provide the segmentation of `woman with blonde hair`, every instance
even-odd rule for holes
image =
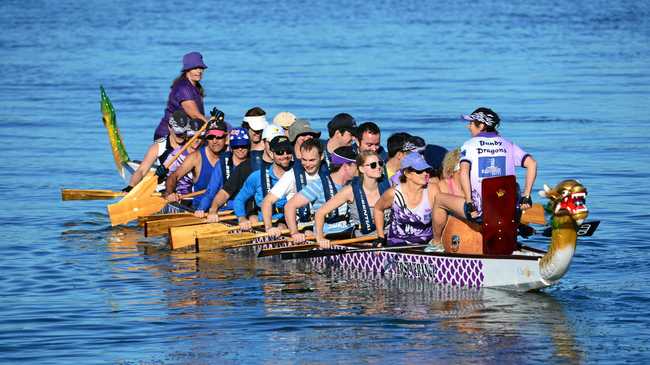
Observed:
[[[349,204],[350,212],[350,221],[355,227],[355,236],[361,236],[374,234],[376,230],[373,215],[374,206],[388,186],[388,182],[383,176],[383,170],[384,162],[376,152],[370,151],[359,152],[356,162],[359,175],[353,178],[350,184],[343,188],[320,208],[316,213],[314,226],[316,233],[317,241],[322,248],[330,247],[329,241],[324,237],[323,228],[326,216],[334,210],[346,208],[345,204]]]
[[[456,148],[446,153],[442,163],[442,174],[441,179],[438,183],[438,185],[440,192],[459,196],[463,196],[460,180],[460,148]]]

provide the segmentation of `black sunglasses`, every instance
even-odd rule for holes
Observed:
[[[225,136],[217,136],[213,135],[209,135],[204,138],[209,141],[216,139],[219,140],[225,139]]]
[[[384,162],[381,160],[367,164],[365,165],[368,166],[372,169],[374,169],[378,167],[376,166],[382,167],[384,166]]]
[[[290,154],[292,154],[292,151],[290,150],[281,150],[279,151],[274,151],[274,155],[275,154],[279,156]]]

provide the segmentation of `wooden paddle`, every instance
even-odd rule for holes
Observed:
[[[540,203],[535,203],[529,209],[522,211],[522,215],[520,221],[521,224],[537,224],[544,225],[546,224],[544,207]]]
[[[276,248],[266,249],[259,252],[258,257],[264,257],[281,254],[285,252],[292,251],[290,252],[307,251],[319,247],[318,243],[309,243],[307,244],[299,245]],[[376,234],[371,236],[366,236],[330,241],[332,245],[344,246],[373,241],[377,239]],[[315,239],[310,237],[309,237],[306,239]]]
[[[281,254],[282,260],[287,260],[313,258],[339,255],[346,254],[368,252],[395,251],[426,247],[429,245],[410,245],[406,246],[385,247],[377,248],[349,249],[334,249],[312,250],[290,251],[286,251]]]
[[[261,232],[257,233],[253,232],[242,232],[235,234],[228,234],[227,237],[223,237],[223,235],[214,237],[202,237],[198,236],[195,238],[196,250],[197,252],[225,248],[241,244],[243,242],[248,242],[257,239],[267,237],[270,235],[265,232]],[[286,229],[281,231],[282,236],[283,235],[290,233],[290,230]],[[261,242],[258,244],[262,245],[267,242]],[[285,238],[282,240],[290,240],[289,238]]]
[[[150,199],[155,192],[158,182],[158,176],[151,169],[144,178],[121,200],[117,203],[108,206],[109,217],[113,226],[126,223],[141,216],[155,213],[157,211],[144,210],[142,204],[146,205],[151,204],[156,205]],[[205,123],[201,128],[190,140],[186,142],[180,150],[163,166],[167,169],[188,149],[207,127],[208,123]]]
[[[234,233],[231,231],[228,232],[212,233],[198,233],[196,236],[196,243],[198,246],[205,247],[208,245],[213,248],[228,248],[234,246],[239,246],[243,242],[251,241],[257,238],[267,236],[267,233],[245,232],[240,232]],[[313,226],[313,222],[307,222],[298,224],[298,230],[302,231],[307,228],[311,228]],[[281,234],[285,234],[290,233],[289,230],[283,230]],[[262,245],[265,243],[263,242],[252,244],[255,245]]]
[[[169,228],[174,227],[200,224],[207,223],[207,217],[200,218],[191,214],[179,217],[173,217],[169,219],[158,219],[145,222],[144,227],[144,233],[145,237],[159,236],[169,233]],[[236,216],[231,214],[232,210],[218,212],[221,221],[226,220],[232,220],[237,218]]]
[[[144,226],[145,223],[158,220],[174,219],[177,218],[194,217],[193,213],[189,212],[184,212],[180,213],[161,213],[140,217],[138,217],[138,226]]]
[[[108,208],[109,216],[112,227],[121,224],[125,224],[142,216],[150,215],[163,209],[168,203],[166,199],[160,196],[153,195],[145,196],[138,196],[127,199],[123,199],[118,203],[109,205]],[[202,190],[181,196],[181,199],[189,198],[203,194],[206,190]]]
[[[78,200],[108,200],[116,198],[125,196],[126,192],[108,190],[92,189],[61,189],[61,197],[63,201]]]
[[[195,245],[195,240],[198,235],[205,236],[239,230],[239,226],[228,225],[221,223],[209,223],[205,224],[201,224],[175,227],[169,227],[169,242],[171,251]],[[259,222],[251,226],[256,227],[263,226],[264,222]]]

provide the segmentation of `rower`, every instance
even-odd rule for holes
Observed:
[[[460,182],[460,148],[456,148],[446,153],[442,162],[441,174],[441,178],[438,184],[440,192],[443,193],[464,197]]]
[[[282,177],[288,175],[287,171],[290,170],[292,158],[292,146],[285,135],[281,135],[273,138],[269,144],[270,153],[274,163],[267,167],[253,172],[248,177],[234,200],[234,209],[242,230],[249,230],[251,227],[251,222],[248,218],[248,213],[246,207],[246,203],[250,198],[254,198],[256,203],[263,206],[262,200],[266,201],[265,197],[270,195],[269,191]],[[283,207],[287,200],[283,198],[275,200],[269,210],[273,214],[269,214],[270,221],[283,217]]]
[[[178,179],[191,171],[194,176],[194,181],[193,190],[198,191],[206,188],[208,184],[213,171],[226,147],[227,124],[222,120],[211,120],[206,131],[205,139],[207,144],[188,156],[182,165],[172,174],[168,178],[166,182],[166,199],[171,202],[178,201],[180,196],[174,192]],[[193,199],[192,205],[195,209],[201,200],[203,194]]]
[[[122,191],[127,192],[131,191],[142,179],[156,161],[157,158],[159,166],[163,164],[174,149],[182,145],[186,139],[186,128],[190,120],[186,113],[182,110],[178,110],[173,113],[169,119],[167,127],[169,131],[169,134],[156,140],[148,149],[142,161],[136,170],[132,175],[129,183]]]
[[[195,139],[191,146],[190,146],[169,166],[169,170],[165,178],[165,179],[180,167],[184,161],[186,157],[198,149],[202,145],[203,139],[199,137]],[[190,172],[177,181],[175,192],[181,195],[192,193],[193,179],[193,173]],[[186,130],[187,138],[190,139],[202,128],[205,122],[199,119],[192,119],[188,124]],[[183,147],[179,146],[172,151],[165,162],[165,166]]]
[[[331,153],[340,147],[347,146],[352,146],[356,133],[356,121],[350,114],[344,113],[339,113],[333,117],[327,125],[329,137],[328,141],[324,141],[325,148],[324,149],[324,156],[327,167],[329,167],[331,162]]]
[[[315,214],[315,227],[317,241],[321,248],[330,248],[329,240],[325,236],[323,228],[326,221],[326,216],[347,203],[351,223],[354,228],[354,236],[361,236],[372,235],[376,232],[373,216],[374,207],[382,194],[388,189],[387,185],[379,183],[383,180],[383,161],[375,151],[361,151],[356,159],[356,165],[359,175],[352,178],[351,184],[344,187],[333,197],[326,202]],[[296,199],[302,192],[292,199]]]
[[[293,113],[287,112],[279,112],[273,119],[273,124],[274,124],[282,128],[286,136],[288,137],[288,131],[291,126],[296,121],[296,117]]]
[[[328,174],[321,174],[319,179],[308,184],[290,199],[285,206],[285,219],[294,242],[304,242],[306,236],[299,232],[296,218],[297,210],[309,205],[312,212],[316,211],[327,202],[332,200],[335,195],[353,178],[356,172],[356,162],[357,154],[351,146],[344,146],[336,149],[331,155],[331,162]],[[320,225],[321,230],[317,230],[317,237],[334,236],[338,238],[350,238],[353,228],[350,224],[347,204],[342,203],[330,208],[326,218],[323,213]]]
[[[253,162],[250,157],[246,162],[242,163],[224,183],[223,186],[215,196],[208,211],[208,222],[219,222],[218,210],[232,198],[236,196],[251,173],[255,171]],[[269,143],[274,137],[283,135],[281,129],[274,125],[267,125],[262,134],[262,141],[264,145],[264,153],[262,156],[262,165],[265,169],[273,163],[273,158],[270,149]],[[248,218],[251,223],[257,223],[258,209],[253,198],[247,204],[247,214]]]
[[[387,161],[387,156],[386,152],[382,146],[380,145],[381,141],[381,134],[380,129],[376,123],[369,121],[363,123],[358,126],[356,136],[358,143],[358,152],[371,151],[377,153],[383,161]]]
[[[222,187],[224,182],[231,177],[238,167],[248,160],[250,141],[248,134],[243,128],[235,128],[228,133],[229,137],[229,143],[230,151],[221,154],[219,161],[219,168],[213,169],[212,174],[205,193],[202,197],[200,202],[195,210],[194,215],[201,218],[205,216],[205,212],[209,209],[217,193]],[[228,201],[227,209],[232,209],[232,201]]]
[[[310,183],[314,181],[320,180],[322,175],[328,174],[328,170],[322,162],[323,156],[323,147],[319,139],[311,139],[304,142],[301,146],[301,159],[295,162],[293,167],[289,173],[284,175],[273,187],[266,196],[261,206],[266,230],[271,236],[275,236],[279,235],[279,230],[274,229],[271,225],[271,220],[272,206],[279,200],[285,198],[290,199],[299,191]],[[311,211],[307,205],[298,211],[298,219],[303,223],[311,221]]]
[[[405,149],[405,145],[411,136],[410,134],[403,132],[393,133],[387,140],[388,155],[388,159],[386,162],[385,172],[386,178],[391,179],[392,177],[400,168],[401,161],[406,155],[411,150]]]
[[[401,172],[399,183],[386,191],[375,205],[374,210],[374,219],[378,237],[378,244],[383,245],[394,246],[427,244],[433,236],[432,227],[432,214],[433,206],[438,190],[436,186],[428,184],[430,168],[420,153],[412,152],[401,160],[400,168]],[[386,236],[384,230],[384,211],[391,209],[391,219]]]
[[[266,113],[261,107],[253,107],[246,112],[241,127],[247,130],[251,144],[250,151],[250,158],[252,162],[253,171],[262,167],[262,158],[264,154],[264,144],[262,136],[263,131],[269,124],[266,119]]]
[[[304,142],[310,139],[316,139],[320,138],[321,132],[313,129],[312,128],[308,120],[298,118],[288,129],[288,136],[290,141],[294,146],[294,160],[298,161],[301,157],[301,147]]]
[[[468,122],[468,128],[472,138],[465,142],[461,148],[460,157],[460,181],[464,197],[455,196],[450,194],[439,194],[435,204],[434,242],[439,242],[447,219],[448,211],[458,217],[463,217],[471,222],[481,222],[482,204],[481,187],[484,179],[503,176],[515,176],[515,166],[521,166],[527,169],[524,189],[519,199],[519,208],[525,210],[532,206],[530,195],[537,173],[537,164],[533,157],[518,146],[501,136],[497,131],[500,121],[498,114],[488,108],[480,107],[475,110],[469,115],[463,115],[462,119]]]

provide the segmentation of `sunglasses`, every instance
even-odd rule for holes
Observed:
[[[292,152],[291,150],[282,150],[278,151],[274,151],[274,155],[275,154],[279,156],[285,155],[289,155],[293,153]]]
[[[219,136],[211,135],[207,135],[209,136],[205,137],[206,140],[211,141],[215,139],[220,140],[226,139],[225,138],[225,136]]]
[[[252,132],[256,134],[262,134],[263,132],[263,130],[260,130],[248,129]]]
[[[384,166],[384,162],[381,160],[367,164],[365,164],[365,166],[369,166],[372,169],[379,167],[377,166],[382,167]]]
[[[410,172],[413,172],[419,175],[425,173],[431,174],[431,170],[429,169],[421,170],[409,169]]]
[[[233,150],[238,149],[247,149],[250,147],[246,146],[231,146],[232,151]]]

